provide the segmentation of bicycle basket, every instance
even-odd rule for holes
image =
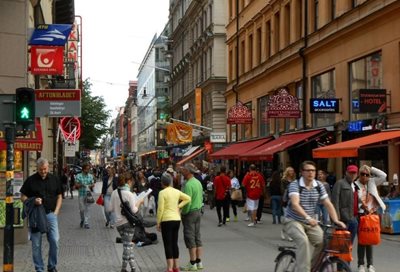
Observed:
[[[348,262],[352,261],[352,250],[351,235],[349,231],[343,230],[336,230],[331,233],[327,233],[327,246],[326,250],[331,254],[329,255],[335,256],[343,260]]]

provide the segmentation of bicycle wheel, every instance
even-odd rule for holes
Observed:
[[[274,272],[295,272],[296,266],[296,262],[295,253],[292,251],[282,251],[277,257],[275,261],[276,263]]]
[[[336,257],[330,257],[324,261],[321,267],[320,272],[350,272],[352,271],[348,264],[344,261],[343,260]]]

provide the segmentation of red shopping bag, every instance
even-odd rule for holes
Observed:
[[[105,205],[104,204],[104,200],[102,195],[100,194],[97,200],[96,199],[96,204],[100,205],[101,206]]]
[[[377,245],[381,242],[380,233],[381,229],[380,228],[380,220],[378,215],[376,214],[369,214],[360,217],[360,220],[358,234],[358,243],[362,245]]]

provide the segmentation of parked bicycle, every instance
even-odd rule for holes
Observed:
[[[323,247],[316,261],[312,267],[311,272],[351,272],[351,269],[346,261],[351,261],[351,249],[352,249],[350,233],[331,225],[326,225],[319,223],[323,231]],[[296,247],[292,246],[281,246],[278,248],[280,252],[275,260],[275,272],[297,272],[296,261]]]

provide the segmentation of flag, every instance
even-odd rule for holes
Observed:
[[[167,135],[166,139],[168,144],[179,144],[190,143],[192,142],[193,128],[189,125],[184,124],[184,123],[183,123],[178,122],[167,125]]]

